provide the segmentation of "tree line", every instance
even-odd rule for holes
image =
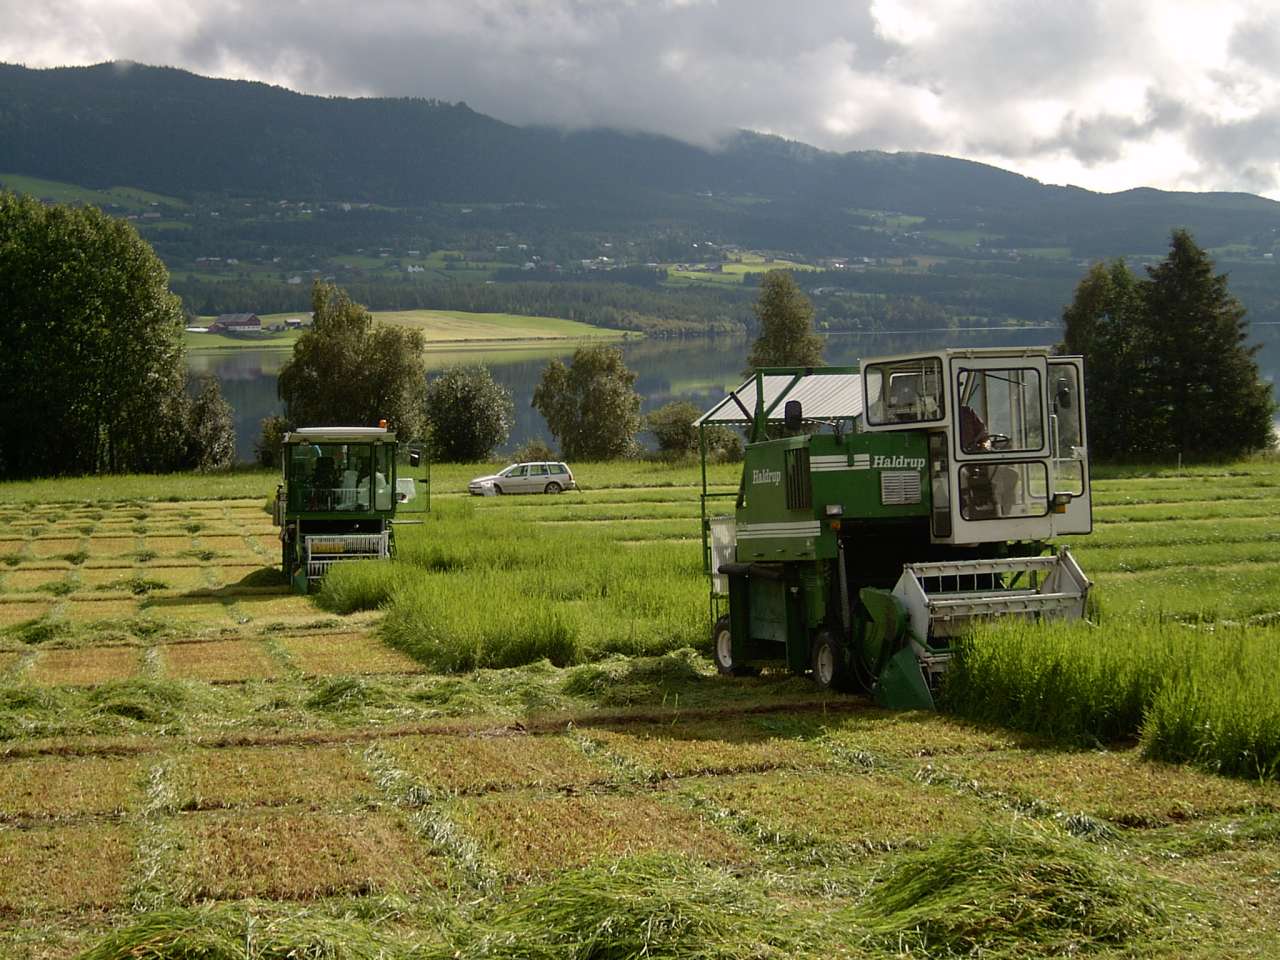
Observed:
[[[90,207],[58,207],[0,192],[0,450],[0,479],[80,473],[219,468],[230,464],[235,450],[230,411],[215,381],[192,383],[187,376],[182,334],[183,312],[161,262],[133,228]],[[1122,260],[1092,266],[1062,316],[1067,331],[1063,349],[1086,356],[1092,451],[1098,459],[1219,459],[1270,447],[1275,406],[1270,385],[1262,382],[1246,334],[1244,309],[1187,231],[1174,231],[1168,257],[1138,279]],[[391,421],[404,438],[423,441],[442,460],[482,460],[508,439],[512,400],[482,367],[458,368],[427,378],[421,333],[376,322],[367,308],[334,284],[318,283],[311,289],[312,328],[299,339],[277,385],[287,415],[265,422],[259,449],[272,463],[282,432],[292,426]],[[549,363],[532,399],[565,457],[601,459],[634,454],[636,433],[647,424],[669,455],[689,452],[696,409],[669,406],[642,420],[632,374],[615,347],[583,347],[569,360]],[[749,366],[821,364],[822,338],[814,332],[815,307],[787,271],[763,274],[746,308],[759,334],[747,358]],[[626,285],[584,284],[594,307],[623,309]],[[719,455],[730,455],[740,439],[717,433],[713,443]],[[510,286],[534,294],[575,285],[523,284]],[[496,304],[481,297],[459,307],[481,311]]]

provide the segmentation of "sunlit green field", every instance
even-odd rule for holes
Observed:
[[[343,566],[315,599],[289,595],[275,570],[279,549],[265,504],[277,481],[274,472],[69,480],[0,486],[0,957],[306,957],[522,957],[1272,956],[1280,939],[1280,789],[1272,775],[1222,776],[1173,749],[1174,764],[1147,759],[1136,735],[1100,724],[1092,741],[1005,715],[992,724],[945,715],[882,713],[860,697],[824,697],[803,677],[718,678],[706,658],[707,604],[700,554],[697,466],[573,464],[582,490],[557,496],[467,498],[464,485],[488,466],[434,466],[434,509],[421,524],[399,527],[396,562]],[[1026,631],[1027,648],[1084,661],[1078,702],[1055,704],[1054,717],[1082,716],[1092,689],[1134,691],[1161,670],[1229,672],[1223,658],[1269,683],[1280,593],[1272,584],[1280,466],[1254,464],[1098,480],[1095,532],[1070,544],[1095,584],[1097,626]],[[1168,744],[1194,742],[1195,732],[1175,728],[1196,688],[1176,686],[1159,706]],[[712,467],[713,488],[733,490],[738,467]],[[1051,697],[1050,675],[1031,678]]]
[[[411,310],[407,311],[375,311],[373,315],[376,320],[423,331],[429,349],[456,349],[472,343],[494,344],[513,343],[526,344],[550,340],[612,340],[636,335],[592,326],[581,322],[549,317],[533,317],[507,314],[433,310]],[[291,348],[302,332],[297,329],[231,337],[221,333],[185,333],[185,339],[189,350]],[[306,312],[260,316],[263,326],[267,327],[294,318],[310,319]],[[216,318],[206,317],[202,321],[209,322]]]
[[[116,187],[98,190],[62,182],[46,180],[19,174],[0,172],[0,186],[12,191],[62,203],[81,203],[97,205],[104,208],[121,207],[128,211],[145,212],[157,206],[183,209],[188,206],[187,202],[171,197],[152,193],[132,187]]]

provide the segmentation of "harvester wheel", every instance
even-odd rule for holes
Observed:
[[[547,494],[558,494],[562,492],[562,488],[559,483],[552,481],[547,484],[544,491]]]
[[[841,691],[849,689],[852,683],[852,678],[845,652],[844,644],[837,635],[827,630],[821,630],[815,638],[812,647],[811,660],[813,679],[823,689]]]
[[[722,675],[737,676],[747,676],[754,675],[756,671],[749,666],[735,663],[732,651],[732,637],[730,627],[730,617],[726,614],[717,619],[713,628],[712,635],[715,662],[718,670]]]

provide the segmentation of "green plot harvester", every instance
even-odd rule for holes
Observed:
[[[1091,584],[1066,548],[1051,552],[1047,542],[1056,535],[1088,533],[1092,524],[1086,440],[1082,360],[1037,348],[952,349],[871,359],[856,367],[762,369],[697,420],[703,439],[703,562],[710,576],[715,658],[721,673],[736,674],[778,662],[833,689],[864,689],[886,707],[929,708],[951,652],[952,639],[976,620],[1002,616],[1080,618]],[[705,465],[707,428],[746,425],[751,431],[737,495],[708,492]],[[734,515],[714,515],[715,497],[737,496]]]
[[[286,433],[283,444],[283,478],[276,495],[272,518],[281,529],[282,569],[295,591],[303,594],[315,589],[332,563],[350,560],[390,558],[394,551],[394,523],[397,511],[429,510],[429,474],[419,479],[397,476],[397,441],[394,433],[383,427],[308,427]],[[417,467],[421,461],[421,452],[410,449],[409,467]]]

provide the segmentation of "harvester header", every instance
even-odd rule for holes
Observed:
[[[737,425],[751,430],[733,514],[711,515],[717,495],[707,491],[704,455],[703,488],[704,564],[710,576],[717,665],[725,673],[737,673],[772,660],[812,674],[821,685],[840,688],[862,686],[887,705],[929,707],[960,626],[993,616],[1082,617],[1089,582],[1066,550],[1045,557],[1050,537],[1090,531],[1091,519],[1081,357],[1055,357],[1044,347],[940,351],[869,359],[859,367],[761,369],[696,421],[696,426]]]

